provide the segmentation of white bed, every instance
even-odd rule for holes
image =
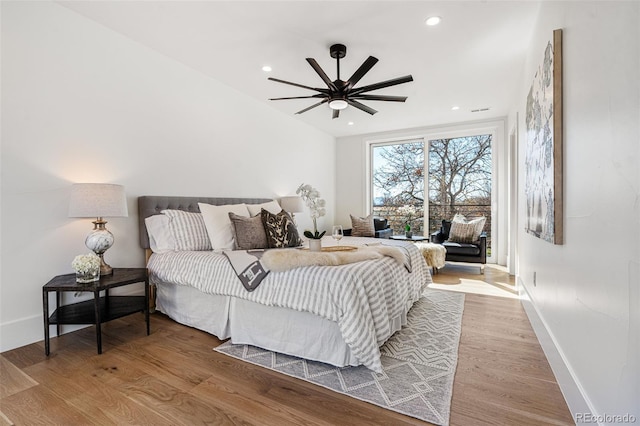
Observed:
[[[340,245],[380,244],[400,246],[410,260],[411,272],[391,259],[361,262],[356,266],[305,267],[286,272],[270,273],[256,291],[248,293],[239,282],[230,290],[220,291],[219,281],[231,281],[227,274],[213,282],[204,274],[195,271],[207,269],[198,266],[217,254],[199,252],[193,255],[201,262],[184,266],[187,274],[173,272],[192,255],[187,253],[154,253],[148,263],[152,283],[156,286],[156,309],[180,323],[206,331],[222,339],[230,338],[233,343],[253,345],[278,352],[341,366],[364,364],[374,370],[380,370],[379,362],[364,354],[345,330],[345,318],[351,315],[339,299],[328,308],[309,309],[315,313],[303,311],[300,304],[291,303],[283,296],[279,298],[270,293],[287,286],[298,288],[306,287],[307,293],[322,287],[324,292],[338,292],[344,298],[343,292],[372,292],[384,295],[384,302],[376,302],[368,294],[356,300],[357,310],[374,312],[381,303],[396,308],[386,310],[384,320],[380,320],[378,312],[371,324],[359,324],[363,335],[370,331],[375,337],[376,349],[406,323],[406,313],[431,280],[428,268],[418,250],[409,243],[363,238],[345,237]],[[141,224],[144,218],[171,208],[196,211],[197,201],[220,205],[242,202],[259,204],[263,199],[234,199],[167,197],[141,197],[139,201]],[[326,272],[316,268],[331,268],[337,278],[336,283],[325,277]],[[146,229],[141,226],[141,244],[147,250]],[[362,299],[371,300],[376,306],[367,308]],[[325,238],[324,245],[332,244],[333,240]],[[352,282],[348,287],[340,286],[347,281]],[[372,271],[380,267],[380,273]],[[364,317],[372,316],[367,312]],[[376,281],[370,284],[362,282]]]

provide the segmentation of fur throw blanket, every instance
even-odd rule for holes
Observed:
[[[394,258],[397,262],[411,270],[407,263],[407,258],[401,249],[395,247],[379,245],[381,246],[361,247],[354,251],[320,252],[313,252],[305,250],[295,249],[288,249],[268,250],[262,255],[261,262],[266,268],[274,272],[280,272],[299,267],[306,266],[335,266],[375,259],[379,259],[385,256]]]

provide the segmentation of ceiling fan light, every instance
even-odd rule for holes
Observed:
[[[425,22],[426,25],[430,26],[434,26],[439,24],[441,20],[442,19],[438,16],[432,16],[428,18],[427,18]]]
[[[341,99],[335,99],[329,102],[329,107],[334,110],[341,110],[345,109],[348,105],[348,104],[345,100]]]

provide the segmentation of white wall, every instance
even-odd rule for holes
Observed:
[[[591,414],[601,416],[602,423],[614,423],[604,416],[631,414],[640,422],[640,131],[639,2],[543,2],[525,66],[523,84],[515,99],[511,119],[519,112],[520,170],[524,174],[524,157],[526,140],[525,101],[537,65],[542,59],[544,48],[554,29],[563,28],[564,72],[564,144],[565,244],[553,245],[525,233],[521,226],[519,237],[520,280],[544,326],[538,335],[548,332],[556,348],[547,345],[548,354],[557,351],[561,359],[550,359],[575,417],[586,407]],[[519,187],[519,216],[521,225],[525,218],[524,187]],[[561,377],[563,368],[575,380],[576,388]],[[537,283],[532,282],[534,271],[537,275]]]
[[[43,339],[41,287],[55,275],[71,272],[70,262],[76,254],[88,252],[83,241],[92,226],[89,220],[67,218],[68,198],[72,182],[110,182],[124,185],[128,196],[129,217],[109,219],[108,227],[117,239],[105,258],[114,267],[142,266],[145,262],[138,241],[136,196],[145,195],[168,195],[274,197],[293,194],[301,182],[314,185],[331,206],[335,206],[334,138],[279,112],[58,5],[47,2],[2,2],[2,162],[0,347],[2,351]],[[302,228],[311,225],[307,213],[295,216]],[[332,208],[320,224],[333,224]]]

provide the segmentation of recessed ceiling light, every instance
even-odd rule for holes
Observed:
[[[350,126],[354,125],[354,122],[352,121],[348,122],[347,124]]]
[[[263,71],[266,72],[270,72],[272,71],[272,67],[267,65],[264,65],[262,68]]]
[[[454,111],[456,110],[458,110],[461,108],[458,106],[454,106],[450,109]]]
[[[441,18],[437,16],[433,16],[426,19],[425,24],[429,26],[434,26],[439,24],[441,20]]]

